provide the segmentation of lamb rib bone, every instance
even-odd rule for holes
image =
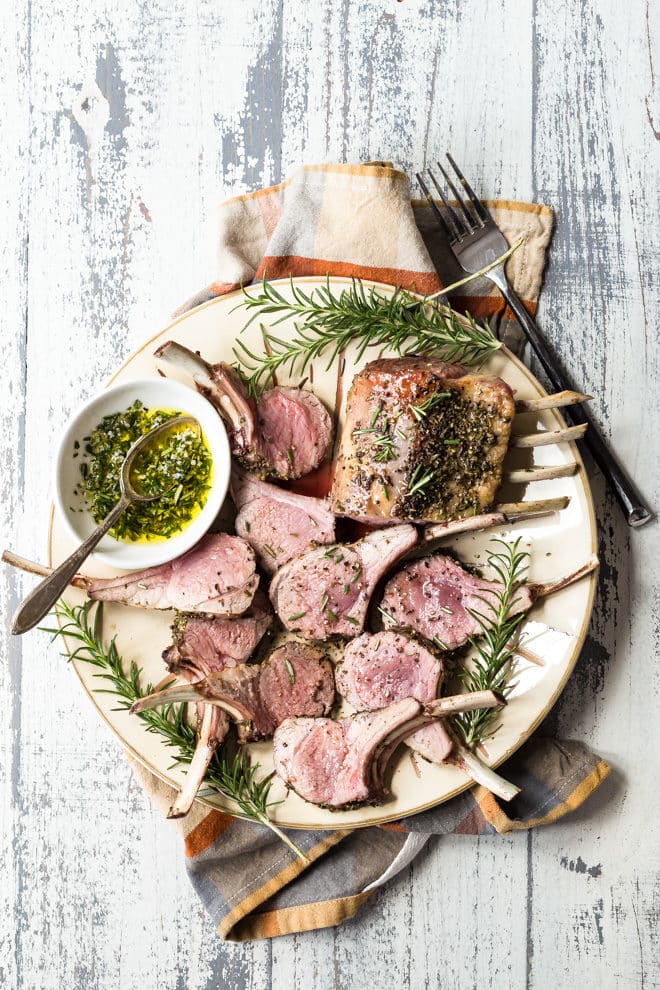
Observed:
[[[592,396],[570,390],[566,390],[559,392],[531,399],[523,399],[515,401],[515,408],[517,413],[547,410],[559,408],[574,404],[580,404],[592,399]]]
[[[526,484],[538,481],[551,480],[559,479],[572,476],[577,472],[579,465],[577,461],[574,461],[559,465],[535,466],[530,468],[514,469],[504,472],[504,477],[505,481],[511,484]]]
[[[504,525],[550,515],[567,507],[570,501],[570,497],[558,497],[558,498],[528,502],[504,503],[497,506],[495,511],[477,516],[467,517],[451,521],[427,524],[424,528],[422,536],[425,542],[430,542],[460,533],[485,529],[498,525]]]
[[[526,448],[551,445],[581,439],[585,435],[588,424],[579,424],[574,426],[522,435],[513,434],[510,439],[509,446],[515,448]]]

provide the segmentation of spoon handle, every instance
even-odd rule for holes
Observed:
[[[41,621],[64,591],[85,560],[131,502],[129,496],[123,495],[119,501],[102,522],[72,554],[68,557],[25,598],[13,617],[11,631],[13,635],[20,635],[31,629]]]

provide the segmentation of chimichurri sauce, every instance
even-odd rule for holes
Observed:
[[[172,428],[160,436],[135,461],[131,474],[132,484],[145,496],[165,492],[157,501],[130,505],[110,532],[116,539],[131,542],[149,542],[168,538],[183,530],[203,508],[207,498],[212,476],[212,456],[203,436],[192,427]],[[147,408],[137,399],[131,406],[122,412],[105,416],[88,437],[74,443],[74,457],[80,457],[80,480],[76,491],[82,495],[92,516],[97,523],[102,521],[120,498],[120,476],[122,464],[132,444],[154,427],[183,414],[175,411]]]

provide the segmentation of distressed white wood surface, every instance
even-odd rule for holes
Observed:
[[[658,12],[645,0],[543,3],[443,0],[244,0],[239,4],[176,2],[11,0],[0,6],[1,158],[2,387],[0,394],[2,541],[33,557],[43,557],[53,446],[66,417],[136,343],[164,322],[172,309],[213,276],[214,206],[222,197],[279,179],[300,162],[391,158],[410,172],[450,147],[483,194],[540,199],[557,209],[558,221],[539,317],[578,383],[598,397],[600,421],[651,501],[658,507],[660,314],[657,217],[660,98],[652,61],[658,50]],[[241,946],[221,943],[187,883],[177,837],[144,798],[116,744],[92,713],[72,676],[42,633],[6,643],[0,666],[3,717],[0,724],[0,986],[22,988],[244,987],[316,990],[356,986],[540,988],[658,987],[660,981],[660,864],[658,776],[658,527],[629,532],[594,473],[602,565],[599,594],[588,643],[575,674],[549,721],[551,729],[585,740],[610,760],[616,772],[589,806],[555,827],[507,838],[450,838],[429,845],[408,873],[377,894],[355,921],[338,929]],[[10,613],[29,583],[5,570],[0,575],[2,611]]]

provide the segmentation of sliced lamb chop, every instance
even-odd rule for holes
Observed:
[[[236,370],[227,364],[210,365],[197,354],[175,342],[169,341],[157,349],[155,356],[178,367],[191,375],[199,391],[213,403],[228,424],[232,453],[245,468],[263,478],[296,479],[309,473],[320,465],[328,452],[332,435],[332,424],[329,414],[319,399],[311,391],[288,387],[276,387],[265,391],[256,401],[251,397]]]
[[[180,674],[193,683],[248,659],[271,624],[274,618],[270,604],[264,593],[258,589],[250,607],[242,616],[233,619],[199,616],[181,613],[176,618],[172,626],[173,644],[162,653],[169,671]],[[230,726],[230,719],[226,712],[215,706],[198,703],[197,708],[197,742],[193,759],[188,769],[185,782],[168,814],[168,818],[179,818],[187,814],[202,783],[211,759],[217,747],[225,738]]]
[[[293,717],[285,720],[275,731],[273,750],[275,770],[284,782],[306,800],[318,805],[336,809],[350,807],[366,803],[379,804],[389,795],[384,781],[387,766],[399,743],[413,731],[435,717],[443,717],[461,711],[495,707],[504,703],[501,696],[489,691],[436,700],[424,706],[412,698],[403,699],[375,712],[364,712],[336,721],[326,718]],[[512,787],[510,796],[517,792]]]
[[[423,703],[436,698],[443,675],[443,663],[432,651],[410,635],[400,631],[391,630],[374,634],[365,633],[347,644],[336,674],[337,689],[350,705],[358,711],[379,709],[401,699],[411,697]]]
[[[321,651],[307,644],[290,640],[273,652],[263,664],[239,664],[189,685],[177,685],[144,697],[132,706],[131,713],[175,702],[202,702],[225,710],[238,724],[239,738],[244,741],[268,737],[284,719],[294,715],[318,716],[329,713],[334,701],[334,677],[332,665]]]
[[[330,501],[333,512],[369,523],[444,521],[485,513],[491,509],[502,479],[503,461],[509,446],[525,447],[564,442],[583,436],[585,425],[511,437],[511,429],[516,407],[511,389],[502,379],[470,373],[459,366],[428,357],[409,357],[371,361],[354,377],[349,393]],[[556,405],[577,399],[561,394],[545,400]],[[522,407],[534,410],[542,407],[529,402]],[[526,480],[534,481],[533,470]]]
[[[386,627],[408,627],[434,642],[442,649],[451,650],[463,645],[470,637],[481,634],[481,626],[470,612],[488,615],[487,603],[496,604],[500,584],[482,579],[466,571],[451,557],[441,554],[434,554],[409,563],[387,582],[381,604],[381,612]],[[528,611],[537,599],[567,586],[597,568],[598,560],[594,557],[575,572],[555,582],[543,584],[526,584],[520,587],[510,611],[511,615]]]
[[[427,647],[404,632],[391,630],[371,635],[365,633],[347,645],[341,663],[335,674],[338,692],[358,711],[372,711],[409,697],[421,702],[430,702],[438,696],[443,673],[443,662]],[[432,762],[442,763],[452,751],[452,741],[441,722],[435,722],[414,731],[405,741],[408,746]]]
[[[249,609],[239,617],[228,619],[183,613],[178,614],[172,626],[173,642],[163,653],[163,659],[171,672],[183,674],[188,671],[197,679],[205,677],[214,672],[247,660],[255,650],[259,642],[272,623],[274,618],[270,603],[262,590],[257,590]]]
[[[253,547],[261,565],[268,574],[272,574],[290,560],[316,545],[332,543],[335,539],[335,517],[330,511],[325,500],[297,494],[258,480],[254,476],[234,469],[231,480],[231,495],[238,511],[235,522],[235,531]]]
[[[220,533],[206,535],[199,543],[184,555],[168,563],[115,578],[92,580],[88,586],[89,597],[95,600],[110,601],[146,608],[163,609],[174,608],[183,611],[216,615],[228,617],[240,615],[248,609],[253,599],[259,580],[254,552],[246,542],[238,537]]]
[[[325,549],[319,548],[310,551],[288,563],[273,578],[270,589],[270,596],[276,612],[286,629],[297,632],[306,639],[324,640],[336,635],[352,638],[362,632],[370,598],[377,583],[398,558],[416,544],[417,538],[416,530],[409,524],[377,531],[350,545],[334,544]]]

